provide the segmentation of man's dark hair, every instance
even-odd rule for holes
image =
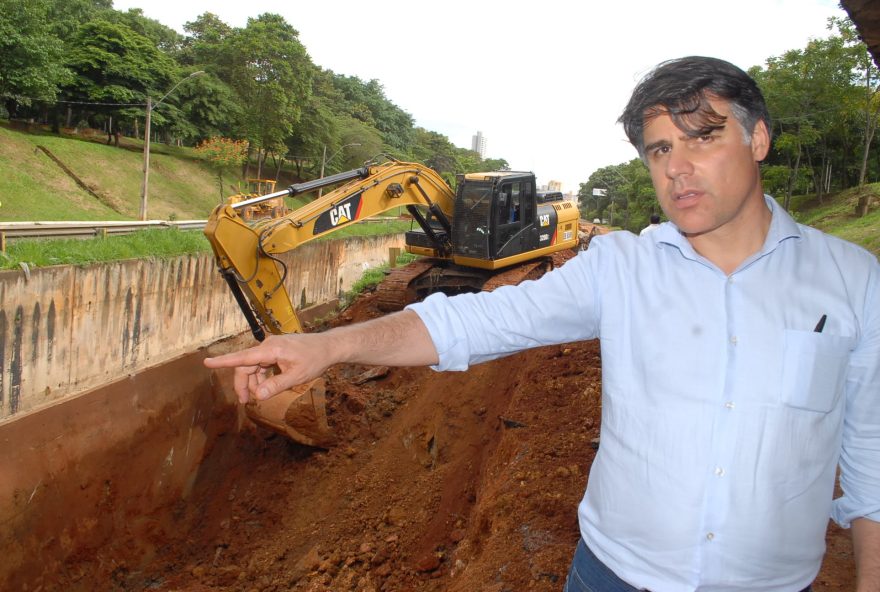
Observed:
[[[650,217],[650,223],[653,224],[659,224],[660,222],[660,216],[657,214],[652,214]]]
[[[716,58],[697,56],[691,56],[663,62],[643,78],[634,90],[628,104],[618,121],[623,124],[628,139],[644,159],[644,126],[655,117],[668,113],[677,127],[692,137],[702,136],[724,127],[726,119],[712,108],[709,99],[721,99],[729,102],[732,113],[742,127],[749,141],[757,121],[764,120],[769,134],[771,121],[764,98],[755,81],[744,71],[730,63]]]

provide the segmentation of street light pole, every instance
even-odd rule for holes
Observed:
[[[150,139],[151,114],[152,110],[151,97],[148,96],[146,105],[145,126],[144,146],[143,161],[143,178],[141,192],[141,196],[139,217],[141,221],[146,221],[147,212],[148,178],[149,177]]]
[[[326,158],[326,143],[323,147],[323,152],[320,173],[320,178],[324,178],[325,167],[326,163],[330,162],[334,158],[347,147],[355,147],[361,145],[358,143],[350,143],[343,146],[334,153],[330,158]],[[319,188],[318,197],[321,197],[323,188]]]
[[[152,110],[157,107],[181,84],[187,80],[204,74],[204,71],[197,71],[180,80],[153,105],[150,96],[147,96],[145,122],[144,151],[143,166],[143,178],[141,191],[140,210],[139,217],[141,221],[146,221],[147,217],[147,208],[150,154],[151,116]]]

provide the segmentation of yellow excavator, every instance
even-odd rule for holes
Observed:
[[[455,192],[435,171],[421,164],[389,160],[312,181],[292,185],[284,190],[215,208],[204,229],[215,254],[217,265],[245,316],[255,338],[262,341],[267,333],[279,334],[303,331],[285,284],[288,269],[278,256],[304,243],[393,208],[405,206],[417,227],[405,233],[405,250],[423,257],[392,272],[379,288],[380,308],[393,311],[438,290],[448,293],[485,290],[539,276],[551,267],[550,254],[578,247],[578,210],[572,202],[540,200],[533,172],[500,171],[459,175]],[[246,412],[254,422],[308,446],[328,447],[333,442],[324,407],[323,381],[319,379],[281,394],[267,401],[247,404]],[[339,186],[312,202],[281,217],[248,224],[239,212],[262,202],[301,194],[332,186]]]
[[[238,210],[238,214],[242,219],[247,221],[265,218],[278,218],[289,212],[284,203],[283,196],[272,199],[259,201],[249,206],[245,206]],[[247,180],[247,188],[226,198],[226,203],[234,204],[275,192],[276,180],[252,178]]]

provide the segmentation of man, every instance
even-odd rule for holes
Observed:
[[[457,370],[530,347],[600,337],[603,363],[603,407],[601,443],[578,514],[581,536],[566,586],[566,591],[798,591],[808,589],[820,566],[828,517],[852,529],[860,592],[880,591],[880,267],[875,257],[858,247],[795,223],[761,188],[759,164],[770,148],[770,119],[757,84],[737,67],[714,58],[692,57],[662,63],[637,86],[621,119],[628,137],[648,165],[660,206],[669,221],[642,240],[624,231],[594,238],[589,249],[536,282],[450,298],[438,294],[395,315],[319,334],[275,337],[252,349],[205,361],[209,367],[237,366],[235,381],[239,399],[262,398],[317,376],[334,362],[433,366],[441,370]],[[838,464],[844,495],[831,504]],[[283,373],[269,378],[264,370],[276,362]],[[522,303],[542,301],[540,312]]]
[[[654,230],[660,226],[660,216],[657,214],[652,214],[650,217],[650,221],[649,225],[644,228],[640,231],[640,236],[644,235]]]

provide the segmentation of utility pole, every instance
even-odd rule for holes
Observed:
[[[339,149],[328,159],[326,156],[326,143],[323,147],[323,152],[320,173],[320,178],[324,178],[325,167],[326,163],[331,161],[347,147],[357,147],[361,145],[358,143],[350,143],[344,145]],[[319,188],[318,197],[320,198],[322,195],[323,188]]]
[[[180,80],[153,105],[150,96],[147,96],[145,122],[144,147],[143,170],[143,178],[141,192],[140,208],[139,217],[141,221],[146,221],[147,217],[147,208],[150,158],[151,113],[153,109],[157,107],[182,83],[191,78],[205,74],[205,71],[197,71]]]
[[[151,97],[148,96],[146,106],[144,143],[143,166],[143,178],[141,192],[141,196],[139,217],[141,221],[147,220],[147,206],[148,184],[150,156],[150,140],[151,114],[152,108]]]

